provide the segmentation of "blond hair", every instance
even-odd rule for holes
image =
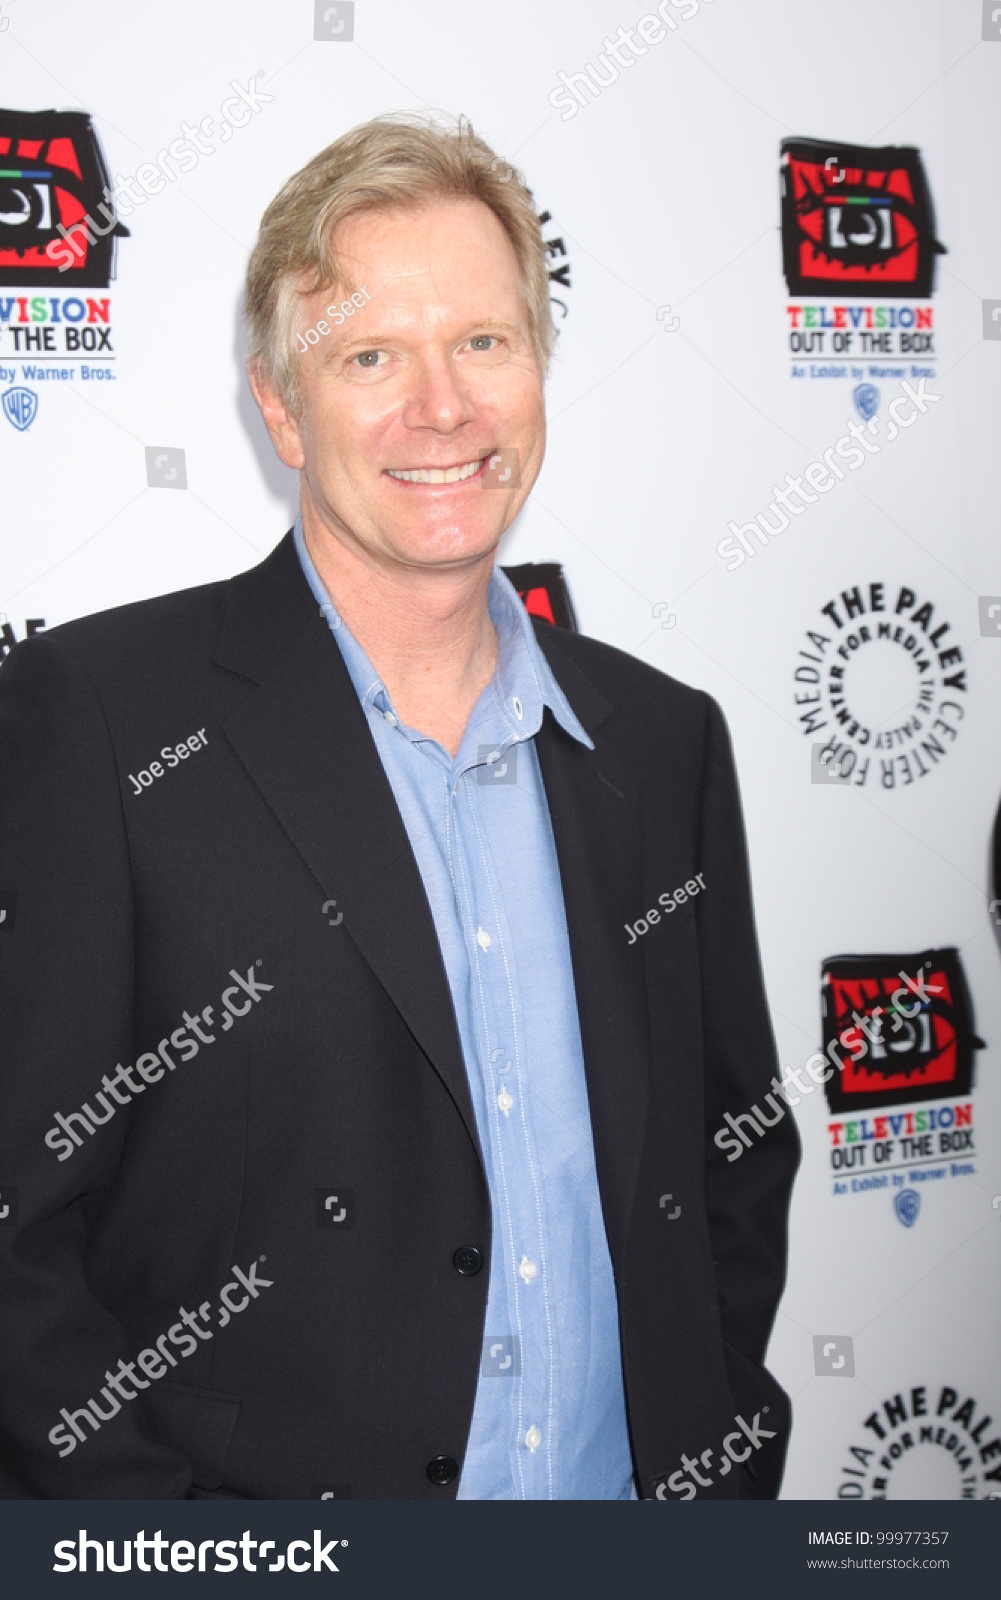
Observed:
[[[247,268],[244,313],[248,336],[248,363],[262,368],[294,413],[300,408],[299,359],[294,343],[294,320],[300,297],[347,282],[333,249],[333,233],[348,217],[381,210],[416,210],[436,199],[476,198],[488,206],[503,227],[516,256],[536,364],[542,377],[547,373],[556,334],[550,310],[545,248],[535,206],[522,174],[496,156],[463,116],[452,127],[431,115],[401,113],[375,118],[348,131],[291,177],[265,210]]]

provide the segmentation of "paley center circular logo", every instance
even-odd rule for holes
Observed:
[[[818,608],[818,621],[808,629],[793,672],[795,709],[805,735],[813,740],[812,781],[835,782],[893,790],[919,782],[945,760],[957,738],[966,713],[967,684],[963,650],[937,604],[905,584],[874,581],[850,585]]]
[[[1001,1499],[1001,1438],[987,1408],[975,1398],[947,1385],[936,1387],[918,1385],[888,1397],[862,1421],[858,1441],[848,1448],[837,1493],[838,1499],[955,1500]]]

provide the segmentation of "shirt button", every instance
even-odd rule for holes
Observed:
[[[497,1104],[504,1114],[508,1115],[514,1104],[513,1098],[505,1087],[503,1088],[497,1098]]]
[[[527,1255],[523,1255],[521,1263],[519,1267],[519,1274],[526,1284],[530,1284],[537,1275],[537,1266],[527,1258]]]
[[[525,1443],[529,1450],[533,1452],[538,1448],[542,1440],[542,1436],[538,1427],[533,1424],[527,1431],[525,1437]]]
[[[445,1455],[434,1457],[427,1465],[426,1472],[430,1482],[443,1487],[449,1485],[458,1476],[458,1464],[452,1457]]]
[[[472,1276],[479,1273],[483,1264],[483,1256],[479,1248],[471,1245],[466,1245],[456,1249],[452,1257],[455,1270],[462,1276]]]
[[[512,707],[518,720],[523,720],[523,708],[521,700],[517,695],[512,698]]]
[[[491,940],[489,935],[483,927],[479,927],[476,935],[476,939],[481,949],[485,951],[489,949],[491,944]]]
[[[394,727],[398,725],[398,720],[392,711],[387,709],[383,714],[384,718],[388,725]]]

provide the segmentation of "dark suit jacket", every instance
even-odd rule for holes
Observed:
[[[233,579],[85,618],[18,644],[0,671],[0,890],[17,891],[16,913],[0,931],[3,1184],[18,1187],[18,1225],[2,1227],[0,1491],[8,1497],[310,1497],[331,1489],[360,1498],[448,1498],[426,1469],[442,1455],[462,1464],[477,1382],[489,1272],[458,1271],[455,1251],[472,1244],[489,1260],[491,1216],[471,1099],[444,967],[415,859],[342,658],[304,580],[289,535],[260,566]],[[702,1497],[773,1496],[780,1480],[789,1402],[761,1363],[784,1276],[786,1212],[798,1147],[791,1116],[731,1164],[711,1140],[725,1112],[747,1110],[777,1070],[752,920],[742,823],[728,738],[716,703],[608,646],[538,624],[539,643],[597,749],[589,753],[547,716],[536,741],[562,874],[604,1216],[617,1286],[630,1436],[643,1496],[688,1453],[716,1452],[738,1413],[776,1433],[742,1468],[714,1478]],[[106,1373],[157,1343],[176,1360],[136,1398],[62,1457],[48,1433],[102,1389]],[[151,1081],[161,1041],[173,1067],[122,1105],[76,1147],[55,1122],[86,1103],[101,1117],[100,1080],[143,1055]],[[706,887],[630,946],[625,926],[699,871]],[[197,1058],[181,1061],[169,1037],[211,1004]],[[204,1307],[204,1331],[184,1354],[180,1313]],[[251,1296],[234,1284],[252,1265],[267,1285]],[[354,1196],[346,1226],[331,1225],[347,1190]]]

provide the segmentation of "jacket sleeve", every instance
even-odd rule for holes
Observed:
[[[752,1497],[773,1497],[778,1492],[791,1417],[788,1398],[763,1366],[767,1342],[785,1280],[788,1213],[793,1180],[799,1159],[799,1138],[791,1111],[744,1144],[725,1121],[761,1104],[770,1122],[775,1111],[763,1100],[780,1068],[768,1013],[753,916],[745,836],[729,734],[719,707],[711,701],[703,798],[701,853],[706,891],[699,899],[705,1082],[707,1207],[730,1385],[738,1408],[769,1409],[762,1421],[777,1434],[773,1443],[757,1457],[743,1492]]]
[[[16,646],[0,670],[0,889],[7,914],[0,926],[0,1207],[11,1205],[0,1224],[0,1494],[4,1498],[184,1498],[192,1473],[183,1457],[152,1442],[141,1432],[138,1405],[105,1386],[122,1361],[136,1360],[121,1326],[89,1290],[87,1273],[88,1233],[119,1168],[130,1110],[123,1104],[109,1120],[96,1096],[103,1076],[132,1061],[133,924],[132,884],[119,778],[108,728],[97,694],[57,640],[39,635]],[[83,1121],[69,1121],[79,1145],[55,1119],[78,1111],[86,1101],[107,1124],[87,1133]],[[79,1412],[93,1396],[104,1418],[96,1432],[83,1414],[70,1424],[61,1413]]]

